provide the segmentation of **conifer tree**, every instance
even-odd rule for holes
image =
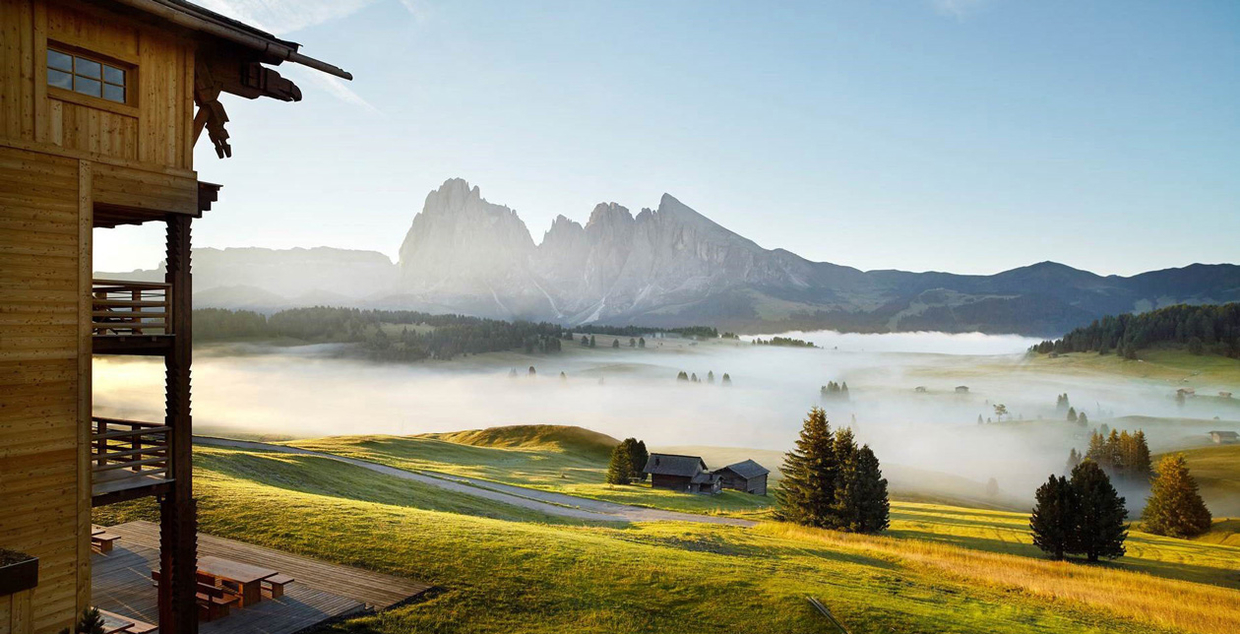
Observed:
[[[632,348],[636,347],[636,341],[634,338],[630,337],[629,342],[629,347]]]
[[[644,337],[639,337],[638,342],[638,347],[644,349],[646,345],[646,343]]]
[[[835,494],[834,487],[838,470],[835,458],[833,436],[824,411],[816,407],[811,409],[803,424],[795,449],[786,454],[782,470],[784,477],[775,493],[778,506],[776,517],[781,520],[816,527],[827,527]]]
[[[831,505],[828,527],[845,531],[855,532],[859,530],[861,522],[860,512],[862,499],[858,452],[854,434],[850,428],[843,428],[835,433],[833,448],[837,470],[833,504]]]
[[[1125,553],[1124,541],[1127,536],[1127,527],[1124,523],[1125,517],[1124,498],[1118,495],[1107,475],[1097,463],[1087,459],[1074,469],[1071,476],[1070,485],[1079,505],[1076,523],[1068,547],[1068,551],[1086,556],[1089,561],[1096,562],[1100,557],[1117,558]]]
[[[1035,495],[1035,505],[1032,511],[1030,522],[1034,545],[1058,560],[1063,559],[1073,543],[1073,537],[1079,512],[1077,500],[1073,489],[1065,477],[1051,475],[1046,483],[1040,486]]]
[[[612,349],[616,349],[620,347],[619,339],[613,339]]]
[[[710,384],[714,384],[715,382],[715,376],[712,369],[712,371],[708,371],[707,379],[707,383]]]
[[[644,470],[649,458],[649,453],[644,441],[638,440],[634,438],[629,438],[625,442],[630,443],[629,451],[631,456],[632,474],[632,479],[639,481],[645,481],[647,475]]]
[[[1126,460],[1126,464],[1130,472],[1134,478],[1139,478],[1143,480],[1148,479],[1152,472],[1150,451],[1143,431],[1139,430],[1133,435],[1133,445],[1132,454]]]
[[[1178,454],[1163,458],[1158,465],[1157,474],[1152,484],[1152,492],[1142,515],[1145,530],[1155,534],[1183,538],[1199,535],[1210,529],[1212,517],[1198,491],[1198,486],[1191,474],[1183,456]]]
[[[582,335],[580,342],[582,346],[589,346],[590,341],[588,337],[586,335]]]
[[[594,335],[590,335],[588,344],[590,348],[595,348],[596,346],[596,342],[595,337]]]
[[[721,385],[730,386],[732,382],[729,373],[724,373],[721,380]]]
[[[1079,452],[1074,448],[1072,448],[1067,461],[1065,473],[1071,473],[1074,468],[1081,463],[1082,458]]]
[[[1078,422],[1078,416],[1076,411],[1074,407],[1069,407],[1066,418],[1067,422]]]
[[[882,473],[878,459],[868,445],[863,445],[857,452],[858,487],[860,504],[859,514],[860,521],[856,532],[875,533],[885,530],[889,525],[889,511],[888,484]]]
[[[1088,416],[1087,416],[1086,412],[1082,411],[1078,414],[1077,423],[1083,427],[1088,426],[1089,422]]]
[[[631,446],[626,442],[621,442],[613,448],[607,473],[606,480],[608,484],[619,485],[626,485],[630,483],[633,477]]]

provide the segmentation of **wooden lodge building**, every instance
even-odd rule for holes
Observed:
[[[673,454],[651,453],[643,472],[650,474],[653,487],[692,493],[719,493],[723,487],[758,495],[766,495],[769,470],[752,460],[747,460],[718,469],[712,472],[701,457]]]
[[[0,634],[55,634],[70,626],[91,603],[91,508],[141,497],[156,497],[160,513],[158,611],[160,633],[196,633],[196,506],[191,487],[191,224],[215,202],[219,186],[197,180],[192,149],[204,131],[220,158],[232,155],[220,93],[297,102],[300,90],[270,67],[289,61],[349,80],[349,73],[298,53],[299,46],[181,0],[0,0],[0,499],[0,549],[37,557],[37,576],[9,574],[13,553],[0,552]],[[141,422],[92,416],[91,370],[93,354],[162,356],[166,367],[165,419]],[[92,279],[92,230],[141,223],[166,224],[166,278],[159,284]]]
[[[705,463],[700,457],[671,454],[651,453],[643,471],[651,475],[652,487],[663,488],[692,493],[718,493],[720,489],[720,478],[708,471]]]
[[[766,495],[769,470],[750,459],[741,462],[726,466],[715,471],[721,478],[721,487],[758,495]]]

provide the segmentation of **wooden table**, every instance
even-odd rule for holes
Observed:
[[[240,607],[251,605],[261,600],[261,580],[277,575],[278,571],[261,567],[211,556],[205,556],[198,559],[198,568],[200,572],[210,575],[225,583],[235,585],[240,599]]]
[[[104,634],[117,634],[127,632],[134,625],[133,621],[124,618],[119,615],[101,610],[100,613],[103,623],[103,630]]]

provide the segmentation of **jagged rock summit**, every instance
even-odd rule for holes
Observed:
[[[596,204],[584,225],[559,215],[537,245],[515,210],[483,199],[480,189],[461,179],[450,179],[427,196],[421,211],[414,217],[400,249],[398,265],[376,252],[329,249],[200,249],[195,252],[195,302],[200,306],[269,310],[318,304],[460,313],[507,319],[546,320],[568,325],[591,323],[673,326],[707,324],[723,329],[764,331],[832,329],[868,332],[923,330],[985,332],[1056,336],[1108,314],[1139,312],[1175,303],[1222,303],[1240,300],[1240,266],[1199,264],[1127,277],[1097,275],[1048,261],[988,276],[860,270],[828,263],[813,262],[782,249],[766,249],[714,222],[666,193],[656,207],[635,214],[616,202]],[[102,274],[107,278],[163,279],[158,270]]]

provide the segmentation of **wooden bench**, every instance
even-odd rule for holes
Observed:
[[[92,548],[96,553],[105,554],[112,551],[114,542],[120,539],[119,536],[104,532],[94,533],[92,530],[91,540]]]
[[[232,607],[240,602],[240,597],[230,593],[225,589],[214,585],[215,578],[201,573],[196,573],[196,600],[198,607],[198,616],[200,621],[211,621],[228,616]],[[158,586],[160,579],[160,574],[158,570],[151,570],[151,576],[154,584]]]
[[[277,574],[277,575],[261,580],[261,590],[264,597],[270,599],[277,599],[283,596],[284,592],[284,586],[295,581],[292,577],[284,574]]]

